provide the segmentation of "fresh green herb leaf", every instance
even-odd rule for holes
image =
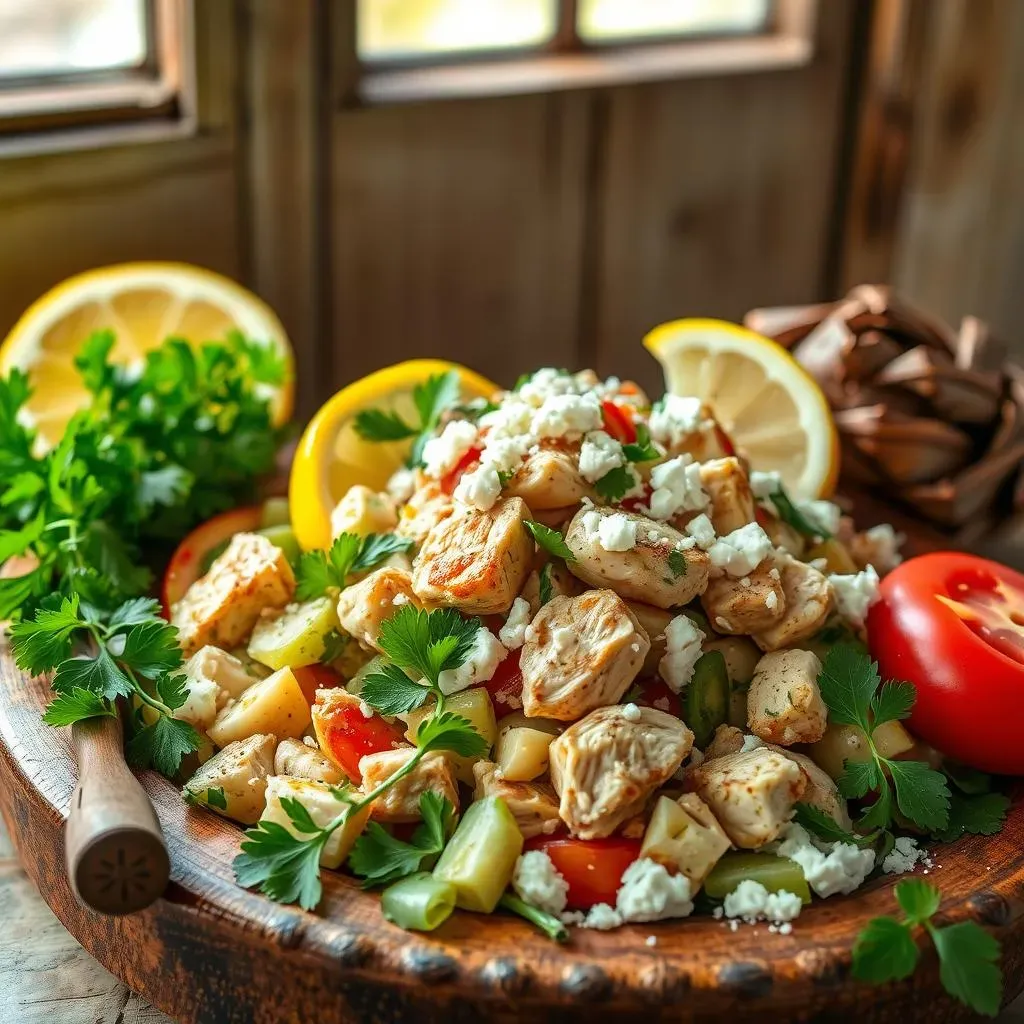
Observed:
[[[114,659],[106,649],[100,649],[96,655],[81,655],[67,659],[58,665],[52,683],[53,689],[59,693],[67,693],[77,688],[90,690],[108,699],[131,696],[134,690],[131,680],[118,666]]]
[[[850,645],[840,645],[830,649],[826,655],[818,681],[822,696],[829,710],[829,719],[833,722],[860,726],[865,732],[871,732],[868,717],[871,701],[880,683],[877,666],[867,653]]]
[[[413,546],[412,539],[392,533],[377,534],[372,533],[364,538],[351,566],[350,572],[362,572],[372,570],[395,554],[408,552]]]
[[[246,831],[240,854],[234,858],[233,867],[238,884],[247,888],[258,886],[265,895],[279,902],[299,904],[303,909],[312,910],[318,905],[322,892],[319,870],[319,860],[322,848],[330,834],[325,831],[310,839],[298,838],[278,823],[270,821],[260,821],[256,827]]]
[[[401,668],[393,664],[385,664],[377,671],[369,673],[364,679],[360,697],[368,704],[383,714],[394,716],[406,713],[422,706],[430,692],[429,688],[411,680]]]
[[[464,663],[475,643],[480,626],[479,620],[464,618],[452,608],[427,611],[405,605],[394,615],[382,623],[378,643],[381,651],[401,668],[410,669],[436,687],[440,672],[458,668]]]
[[[849,832],[838,825],[833,817],[812,804],[801,802],[795,805],[794,820],[813,835],[826,842],[838,842],[865,845],[875,841],[876,835],[864,836]]]
[[[901,814],[924,831],[943,830],[948,826],[950,793],[944,776],[921,761],[899,760],[890,760],[885,762],[890,773],[895,790],[897,806]]]
[[[15,623],[10,627],[9,636],[16,663],[22,670],[37,675],[53,670],[59,663],[71,656],[72,637],[76,630],[82,629],[86,624],[79,614],[79,598],[76,593],[62,599],[57,609],[40,609],[35,619]]]
[[[948,826],[933,833],[934,837],[946,842],[954,841],[966,834],[994,835],[1002,829],[1010,804],[1010,799],[1002,793],[984,793],[971,797],[954,792],[950,797]]]
[[[524,525],[539,547],[555,557],[561,558],[566,561],[572,561],[575,557],[560,532],[534,520],[524,520]]]
[[[467,719],[446,710],[423,721],[416,734],[415,741],[420,750],[447,750],[464,757],[481,757],[485,755],[489,747],[487,740],[479,733]]]
[[[160,619],[160,603],[153,598],[139,597],[128,600],[117,607],[107,618],[107,628],[112,632],[116,632],[122,629],[154,621]]]
[[[539,599],[541,607],[547,604],[551,599],[553,591],[552,574],[552,562],[547,562],[541,568],[538,581],[539,585]]]
[[[162,620],[141,623],[130,627],[127,633],[118,634],[108,641],[108,648],[118,661],[143,678],[154,680],[180,667],[182,660],[182,651],[177,638],[177,629]]]
[[[311,551],[303,553],[300,558],[297,571],[297,599],[304,601],[320,597],[332,590],[344,589],[348,582],[349,575],[355,572],[363,572],[374,568],[395,553],[408,551],[412,545],[412,540],[393,534],[370,534],[364,537],[349,533],[342,533],[334,540],[329,551]]]
[[[859,934],[853,948],[853,976],[859,980],[880,984],[909,977],[915,970],[919,957],[919,951],[909,928],[890,917],[879,917],[871,920]]]
[[[873,729],[887,722],[905,719],[909,716],[916,699],[914,687],[910,683],[889,681],[883,684],[880,690],[871,698],[872,725]]]
[[[365,440],[373,442],[386,442],[403,440],[417,435],[420,430],[408,424],[394,412],[371,408],[357,412],[353,423],[356,433]]]
[[[183,758],[198,749],[200,738],[193,726],[186,722],[161,715],[154,723],[139,729],[126,745],[126,756],[132,765],[139,768],[153,767],[162,774],[172,778],[177,773]]]
[[[458,402],[460,389],[459,377],[456,371],[450,370],[442,374],[429,376],[427,380],[413,388],[413,400],[419,414],[422,431],[431,430],[438,422],[443,413]]]
[[[813,518],[802,511],[795,505],[786,493],[782,486],[770,495],[770,500],[775,509],[778,518],[789,525],[801,535],[811,539],[829,539],[833,535]]]
[[[223,788],[216,788],[212,787],[205,790],[205,801],[208,806],[223,810],[227,810],[227,800]]]
[[[882,773],[877,797],[861,815],[857,822],[859,828],[866,831],[873,829],[888,830],[892,822],[893,812],[893,804],[892,791],[887,779]],[[841,787],[840,792],[844,792]]]
[[[170,711],[176,710],[183,706],[188,698],[189,693],[187,680],[185,676],[168,674],[161,677],[156,680],[157,695]]]
[[[837,781],[837,785],[842,795],[848,799],[857,799],[865,796],[871,791],[884,785],[884,778],[879,765],[875,760],[871,759],[867,761],[844,761],[844,771]]]
[[[999,941],[974,921],[965,921],[942,928],[931,928],[930,932],[940,959],[940,979],[946,991],[976,1012],[991,1017],[997,1017],[1002,1002],[1003,976],[999,964],[1001,950]]]
[[[687,563],[682,551],[674,549],[668,555],[667,564],[674,580],[686,574],[687,570]]]
[[[636,428],[637,437],[635,443],[627,443],[622,446],[623,453],[627,461],[633,463],[639,463],[656,460],[661,457],[662,451],[651,442],[649,430],[645,424],[639,423]]]
[[[635,471],[628,465],[614,468],[594,482],[594,488],[606,503],[616,503],[620,501],[637,486],[638,480]]]
[[[116,712],[109,702],[90,690],[79,688],[73,688],[68,692],[60,694],[49,704],[43,716],[44,723],[53,726],[69,726],[79,721],[100,716],[115,716]]]
[[[894,887],[894,892],[897,902],[911,924],[923,923],[934,915],[938,910],[941,900],[940,890],[934,885],[920,878],[907,878]]]

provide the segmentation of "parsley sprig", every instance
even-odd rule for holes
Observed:
[[[791,499],[780,483],[777,488],[769,495],[768,501],[780,520],[790,526],[799,534],[812,540],[826,540],[831,538],[832,534],[813,517],[801,510]]]
[[[411,467],[421,465],[423,447],[433,434],[443,413],[458,403],[460,391],[460,385],[457,373],[451,370],[443,374],[429,376],[426,381],[414,387],[412,395],[417,414],[418,422],[412,425],[395,411],[373,408],[360,411],[355,417],[354,426],[357,433],[366,440],[373,442],[391,442],[415,438],[407,464]]]
[[[534,520],[524,520],[524,526],[531,535],[538,546],[554,557],[560,558],[566,561],[573,561],[575,556],[565,541],[563,535],[558,531]]]
[[[998,940],[974,921],[966,921],[942,927],[932,922],[941,902],[940,889],[920,879],[907,879],[895,884],[894,895],[904,915],[902,919],[886,916],[872,919],[859,935],[853,948],[853,974],[858,979],[879,984],[909,977],[919,964],[921,952],[915,940],[916,929],[923,928],[934,944],[940,962],[940,980],[948,993],[977,1013],[995,1017],[999,1010],[1004,986],[999,961],[1001,952]]]
[[[322,895],[319,871],[319,854],[331,835],[417,767],[427,753],[438,749],[476,758],[486,753],[487,743],[467,719],[445,710],[445,697],[438,683],[440,672],[460,667],[469,655],[480,623],[464,619],[452,609],[425,612],[406,605],[382,625],[379,645],[394,664],[367,676],[360,698],[382,711],[388,708],[414,709],[433,696],[435,704],[414,735],[416,749],[408,761],[370,792],[356,799],[350,794],[344,809],[326,827],[318,827],[298,801],[282,799],[281,804],[298,836],[278,824],[264,821],[248,831],[233,865],[238,883],[246,887],[259,887],[263,893],[280,902],[296,902],[306,909],[314,909]],[[401,669],[405,668],[423,677],[417,684]],[[425,847],[433,845],[424,838]]]
[[[617,503],[641,484],[641,479],[632,464],[658,460],[665,452],[651,441],[649,430],[645,424],[638,424],[636,442],[622,444],[622,452],[626,461],[624,465],[613,468],[597,480],[594,485],[596,492],[608,503]]]
[[[330,549],[302,553],[296,572],[297,584],[296,595],[299,600],[308,600],[322,596],[330,591],[344,589],[351,574],[368,571],[378,566],[392,555],[410,550],[413,545],[412,540],[392,533],[372,533],[364,537],[349,533],[342,533],[334,541]]]

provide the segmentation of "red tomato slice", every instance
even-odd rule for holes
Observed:
[[[343,685],[344,681],[342,676],[330,666],[319,664],[314,664],[293,669],[293,673],[307,701],[312,705],[315,701],[316,690],[335,688]]]
[[[967,554],[943,552],[910,559],[888,575],[881,584],[881,599],[870,611],[867,624],[869,645],[884,677],[910,681],[916,688],[917,698],[910,722],[911,731],[947,755],[976,768],[1001,774],[1024,775],[1024,633],[1024,576],[1002,565]]]
[[[604,429],[609,435],[623,444],[636,442],[637,434],[635,425],[624,410],[613,402],[607,401],[602,401],[601,405]]]
[[[636,681],[636,685],[640,692],[635,701],[637,705],[652,707],[672,715],[678,718],[682,718],[682,702],[678,694],[671,690],[663,680],[657,677],[650,677]]]
[[[521,649],[512,650],[497,668],[493,677],[482,685],[490,695],[497,717],[522,709],[523,676],[520,665]]]
[[[254,531],[260,528],[262,520],[262,509],[257,506],[236,509],[220,514],[203,523],[193,530],[179,545],[172,556],[162,582],[162,600],[164,616],[169,619],[171,607],[183,597],[189,586],[206,571],[208,556],[230,540],[237,533]]]
[[[483,449],[479,447],[471,447],[462,457],[453,469],[440,479],[439,484],[441,490],[450,495],[454,493],[456,487],[463,474],[473,467],[479,462]]]
[[[402,730],[376,714],[366,718],[358,705],[333,704],[330,708],[320,713],[318,733],[324,746],[324,753],[337,763],[354,784],[362,783],[358,764],[363,756],[402,746],[404,739]]]
[[[614,906],[624,871],[640,856],[641,840],[619,837],[585,840],[568,837],[555,837],[537,836],[524,843],[527,850],[541,850],[545,852],[568,884],[568,908],[575,910],[588,910],[599,902]]]

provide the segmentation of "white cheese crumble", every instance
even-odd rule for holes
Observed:
[[[777,471],[765,472],[755,470],[750,473],[749,482],[752,493],[755,498],[762,500],[768,499],[782,487],[781,476]]]
[[[694,461],[691,456],[684,454],[654,467],[651,473],[651,484],[654,489],[649,502],[652,518],[667,519],[679,512],[700,510],[707,507],[710,499],[701,487],[700,464]]]
[[[788,891],[769,892],[763,884],[753,879],[742,880],[734,891],[725,897],[723,905],[724,913],[727,918],[739,918],[751,924],[759,920],[766,920],[778,924],[790,922],[798,917],[802,908],[802,901],[800,896]]]
[[[649,947],[653,947],[657,946],[657,936],[652,934],[646,937],[645,941],[645,945]]]
[[[511,650],[521,647],[524,643],[526,631],[532,619],[531,609],[528,601],[521,597],[517,597],[513,603],[505,623],[499,631],[499,638],[501,642],[507,649]]]
[[[462,475],[454,493],[456,499],[474,507],[480,511],[487,511],[494,506],[501,494],[501,481],[497,470],[492,464],[482,464],[478,469]]]
[[[764,602],[769,611],[773,611],[777,609],[778,605],[778,597],[775,591],[771,591],[765,595]]]
[[[682,874],[670,875],[663,865],[647,858],[642,858],[633,862],[622,875],[621,885],[617,893],[615,910],[624,922],[644,922],[689,916],[693,910],[691,882]]]
[[[587,513],[588,517],[592,514],[600,519],[597,530],[598,543],[608,552],[625,552],[635,548],[637,540],[637,521],[622,513],[616,513],[606,516],[601,516],[597,513]]]
[[[842,515],[842,510],[838,505],[823,499],[796,502],[798,509],[812,524],[833,535],[838,532]]]
[[[521,899],[543,911],[557,916],[565,910],[569,886],[546,853],[540,850],[533,850],[522,854],[517,860],[512,877],[512,886]]]
[[[396,503],[401,504],[408,502],[416,488],[416,475],[414,471],[404,468],[400,468],[393,473],[386,484],[386,491]]]
[[[585,434],[579,456],[579,467],[581,475],[589,482],[593,483],[611,471],[625,464],[626,459],[621,444],[601,429]]]
[[[578,394],[590,389],[578,377],[556,368],[547,367],[536,370],[522,385],[516,393],[520,399],[538,407],[549,397],[556,395]]]
[[[868,565],[864,570],[855,574],[831,574],[828,578],[831,584],[839,613],[853,625],[860,626],[864,623],[868,610],[879,598],[879,577],[873,566]]]
[[[649,427],[652,438],[671,447],[680,445],[691,435],[700,429],[703,421],[701,401],[697,398],[666,394],[660,405],[652,410],[649,421]]]
[[[676,693],[681,692],[691,681],[696,663],[702,654],[701,645],[706,635],[685,615],[680,614],[673,618],[665,628],[666,653],[659,662],[659,673],[667,685]]]
[[[485,682],[493,676],[499,663],[507,656],[508,651],[491,631],[481,626],[477,631],[473,644],[464,663],[457,668],[442,671],[438,678],[438,684],[442,694],[449,695],[464,690],[470,686]]]
[[[569,434],[581,434],[600,429],[602,422],[602,413],[599,399],[592,392],[583,395],[567,394],[558,394],[547,397],[541,406],[534,414],[532,421],[532,433],[539,437],[562,437]]]
[[[896,532],[891,524],[880,524],[865,531],[861,534],[861,541],[870,553],[870,561],[884,573],[889,572],[903,561],[899,549],[906,538],[904,534]]]
[[[915,839],[908,837],[897,837],[892,851],[882,861],[882,870],[889,874],[900,874],[912,872],[919,862],[929,867],[931,863],[927,851],[919,848]]]
[[[640,708],[634,703],[628,703],[622,706],[622,711],[623,717],[632,722],[640,722],[642,715]]]
[[[473,423],[462,420],[454,420],[446,424],[441,434],[428,440],[423,449],[423,460],[426,473],[435,478],[441,477],[452,471],[469,450],[476,444],[478,433],[477,427]]]
[[[763,561],[773,550],[772,542],[761,526],[756,523],[749,523],[725,536],[718,539],[708,550],[712,566],[730,575],[737,577],[747,575]]]
[[[797,823],[790,823],[783,834],[783,840],[777,846],[774,852],[779,856],[787,857],[800,865],[809,885],[817,895],[824,898],[839,893],[846,895],[856,890],[875,866],[875,853],[870,849],[862,849],[851,843],[835,842],[823,850],[813,843],[807,831]]]
[[[694,539],[698,547],[705,551],[709,550],[716,542],[717,536],[710,518],[706,514],[702,513],[685,525],[685,532]]]
[[[744,734],[740,753],[748,753],[760,747],[764,746],[764,742],[757,736],[752,734]]]
[[[397,592],[392,599],[392,606],[401,606],[409,603],[410,599],[408,595],[401,592]]]
[[[569,652],[578,642],[578,638],[576,632],[572,627],[564,626],[557,626],[551,630],[550,635],[551,641],[556,651],[559,655],[563,655]]]

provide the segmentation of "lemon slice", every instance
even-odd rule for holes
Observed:
[[[291,345],[279,320],[265,303],[240,285],[212,271],[178,263],[133,263],[103,267],[67,279],[34,303],[15,325],[0,349],[0,374],[19,368],[29,373],[35,391],[25,410],[44,442],[52,446],[60,441],[69,418],[89,400],[72,360],[92,331],[109,329],[115,332],[114,360],[134,364],[172,335],[195,344],[222,339],[234,329],[254,340],[276,345],[287,360],[286,383],[272,395],[274,417],[278,425],[287,421],[292,411],[294,370]]]
[[[789,495],[803,500],[831,495],[838,477],[839,459],[838,438],[829,404],[815,381],[781,346],[757,333],[728,322],[711,319],[683,319],[659,325],[644,338],[644,345],[662,365],[668,391],[678,395],[698,397],[710,407],[719,423],[755,470],[779,472]]]
[[[370,408],[396,413],[409,424],[417,424],[418,416],[412,396],[413,388],[433,376],[456,370],[461,382],[463,399],[492,396],[500,388],[469,369],[446,361],[420,359],[396,364],[366,376],[339,391],[315,414],[301,438],[293,461],[289,487],[289,495],[293,530],[303,549],[326,548],[331,542],[330,513],[352,485],[361,484],[381,491],[393,473],[404,465],[412,443],[410,439],[393,442],[376,442],[365,440],[355,431],[354,422],[357,412]]]

